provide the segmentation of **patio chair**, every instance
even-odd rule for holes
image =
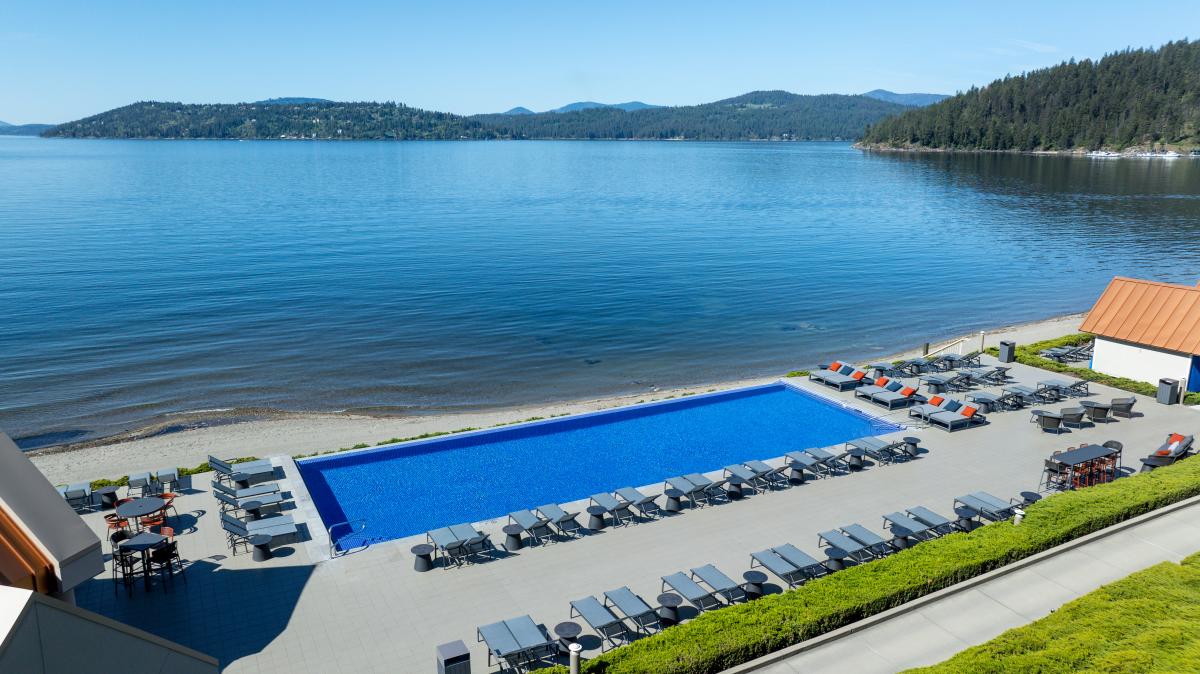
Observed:
[[[1191,451],[1194,441],[1194,436],[1190,435],[1186,436],[1176,433],[1171,433],[1160,447],[1148,456],[1140,460],[1142,464],[1141,472],[1148,472],[1160,467],[1172,464],[1176,461],[1187,456]]]
[[[727,499],[727,495],[724,489],[727,479],[719,479],[715,481],[711,480],[699,473],[690,473],[683,476],[688,481],[703,488],[703,495],[707,500],[710,505],[717,499]]]
[[[1040,430],[1045,431],[1052,431],[1056,433],[1062,433],[1062,416],[1058,413],[1046,410],[1033,410],[1030,421],[1037,424]]]
[[[608,607],[591,595],[580,599],[569,602],[571,608],[569,618],[582,618],[601,638],[601,652],[605,651],[607,647],[614,648],[620,645],[616,639],[621,638],[627,641],[628,628],[622,619],[615,615]]]
[[[846,535],[840,530],[836,529],[818,533],[818,547],[836,551],[831,557],[838,559],[848,558],[856,562],[862,563],[870,560],[873,556],[869,550],[862,544]]]
[[[1078,428],[1082,428],[1084,424],[1084,417],[1087,411],[1081,407],[1070,407],[1061,409],[1059,413],[1062,426],[1074,426]]]
[[[649,519],[653,519],[662,516],[663,512],[658,506],[656,502],[657,495],[651,496],[645,495],[633,487],[623,487],[616,490],[615,494],[624,501],[627,506],[637,509],[640,514]]]
[[[71,484],[61,492],[65,501],[73,508],[77,510],[91,508],[93,501],[93,494],[90,483],[85,482]]]
[[[178,543],[172,540],[150,552],[149,561],[151,572],[158,571],[167,579],[173,580],[176,574],[176,566],[179,574],[186,584],[187,580],[184,568],[183,562],[178,551]]]
[[[833,475],[829,467],[815,457],[805,452],[790,452],[785,455],[785,458],[791,471],[791,479],[803,482],[805,470],[819,478],[827,477]]]
[[[897,382],[892,382],[882,392],[871,395],[868,399],[874,403],[885,407],[890,410],[906,406],[912,404],[915,400],[916,389],[912,387],[900,385],[896,390],[890,387]]]
[[[836,472],[849,472],[849,466],[845,460],[847,452],[834,453],[822,448],[813,447],[802,450],[802,451],[818,460],[829,469],[831,475]]]
[[[979,367],[981,363],[980,359],[982,352],[978,350],[973,350],[967,354],[963,355],[960,360],[961,365],[969,367]]]
[[[777,468],[773,468],[763,461],[759,460],[749,460],[744,462],[745,466],[754,472],[760,482],[771,489],[786,488],[790,486],[789,479],[782,473],[789,468],[786,463]]]
[[[1000,521],[1012,516],[1014,509],[1023,503],[1019,501],[1015,502],[1011,500],[1007,502],[986,492],[979,491],[958,497],[954,501],[957,513],[959,505],[972,516],[967,519],[986,518],[993,521]]]
[[[692,578],[707,585],[716,593],[721,595],[730,603],[746,597],[744,589],[714,566],[710,564],[700,567],[691,568]]]
[[[244,488],[237,488],[228,484],[214,480],[210,482],[214,492],[220,492],[238,499],[244,499],[275,494],[281,494],[279,485],[274,482],[264,482]]]
[[[757,492],[765,488],[769,488],[770,484],[754,470],[743,464],[733,464],[723,468],[727,479],[730,477],[735,477],[741,479],[745,485],[750,487]]]
[[[855,523],[847,526],[841,527],[841,531],[852,539],[863,545],[866,550],[877,557],[882,557],[893,551],[893,549],[888,542],[877,534],[867,529],[859,524]]]
[[[946,379],[944,384],[947,390],[952,391],[969,391],[975,384],[975,379],[972,373],[968,372],[958,372],[960,373]]]
[[[725,604],[716,597],[717,593],[712,590],[707,590],[694,581],[690,576],[682,572],[678,572],[670,575],[661,577],[663,591],[669,589],[680,595],[700,611],[719,608]]]
[[[1093,423],[1100,422],[1109,423],[1111,420],[1109,416],[1110,408],[1108,405],[1089,401],[1085,401],[1082,405],[1086,412],[1088,417]]]
[[[682,493],[688,500],[692,507],[703,507],[703,503],[709,502],[709,498],[707,494],[705,485],[699,485],[692,482],[685,477],[681,476],[669,478],[665,481],[665,488],[675,489]]]
[[[590,499],[591,503],[604,509],[607,514],[611,515],[617,527],[626,525],[634,519],[632,512],[628,504],[621,502],[616,499],[609,493],[599,493],[591,495]]]
[[[790,588],[794,588],[814,578],[827,572],[826,567],[820,562],[790,544],[780,546],[751,554],[751,569],[758,567],[765,568],[785,582]]]
[[[869,456],[882,463],[892,463],[901,458],[911,458],[904,450],[905,442],[901,440],[888,441],[874,436],[870,436],[848,441],[845,446],[857,448],[863,451]]]
[[[227,542],[233,554],[237,555],[237,546],[242,545],[248,548],[250,537],[257,535],[266,535],[273,540],[277,537],[295,536],[299,531],[289,515],[279,515],[249,522],[244,522],[226,513],[221,513],[221,525],[226,534]]]
[[[127,492],[128,496],[132,497],[136,494],[137,497],[143,497],[151,493],[151,482],[152,480],[150,471],[142,471],[144,472],[134,473],[129,475],[127,485]]]
[[[214,490],[213,495],[218,500],[219,507],[222,512],[240,511],[244,510],[247,503],[256,502],[264,506],[276,506],[282,503],[283,499],[281,495],[277,492],[273,492],[255,496],[239,498],[232,496],[221,490]]]
[[[933,395],[924,403],[909,407],[908,412],[908,417],[915,417],[924,419],[933,414],[947,410],[955,412],[962,404],[939,395]]]
[[[615,607],[623,613],[626,619],[632,623],[637,631],[643,634],[650,634],[652,629],[661,629],[661,624],[656,610],[652,608],[639,596],[633,592],[627,586],[604,592],[605,599],[604,605],[608,607]]]
[[[545,628],[535,622],[527,615],[483,626],[477,627],[477,640],[486,644],[488,651],[488,666],[495,664],[506,665],[518,671],[534,668],[543,664],[552,664],[559,651],[559,643],[551,638]]]
[[[525,509],[509,513],[508,518],[509,522],[520,527],[531,540],[540,545],[553,540],[553,534],[548,520],[535,514],[529,510]]]
[[[452,525],[448,528],[458,539],[466,542],[464,550],[469,562],[472,556],[486,555],[490,557],[495,548],[490,539],[490,535],[479,531],[471,524],[464,523]]]
[[[427,540],[441,553],[441,557],[444,561],[443,568],[448,569],[452,563],[456,567],[469,563],[469,557],[467,547],[468,540],[460,539],[448,526],[427,531],[426,536]]]
[[[1110,403],[1111,413],[1114,417],[1118,416],[1128,418],[1133,418],[1133,408],[1137,400],[1133,397],[1127,397],[1125,398],[1113,398]]]
[[[132,589],[143,570],[141,554],[135,552],[122,549],[120,543],[129,537],[129,532],[120,530],[113,533],[110,537],[113,585],[115,596],[117,592],[118,583],[125,586],[128,594],[132,597]]]
[[[257,482],[264,478],[274,477],[274,467],[270,460],[265,459],[235,464],[218,458],[212,455],[208,455],[208,464],[217,475],[219,481],[226,482]]]
[[[1053,488],[1063,490],[1067,489],[1070,485],[1070,472],[1068,468],[1057,462],[1052,458],[1044,460],[1044,467],[1041,481],[1039,485],[1039,489],[1043,488],[1048,491]]]
[[[914,519],[928,526],[931,533],[942,534],[951,533],[959,527],[952,521],[923,506],[914,506],[904,511]]]
[[[866,378],[867,373],[850,365],[835,361],[827,367],[809,374],[810,381],[816,381],[841,391],[856,387],[862,384]]]
[[[155,474],[155,481],[159,484],[160,491],[167,492],[174,492],[177,488],[179,481],[178,468],[171,467],[158,470]]]
[[[885,376],[880,376],[874,380],[871,384],[863,385],[856,388],[854,392],[855,397],[867,399],[872,395],[884,392],[888,384],[892,382],[892,378]]]
[[[584,529],[575,519],[579,514],[564,511],[558,504],[547,504],[540,506],[536,509],[537,513],[547,520],[559,533],[568,537],[578,538],[584,536]]]
[[[889,544],[893,547],[898,548],[908,547],[910,540],[917,541],[926,540],[933,537],[930,525],[923,523],[904,513],[894,512],[883,515],[883,528],[891,533],[893,537]]]
[[[932,425],[952,432],[960,428],[968,428],[976,424],[985,422],[985,417],[978,412],[978,408],[968,405],[963,405],[955,411],[946,410],[929,415],[926,420]]]

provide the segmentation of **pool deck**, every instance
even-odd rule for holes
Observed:
[[[256,564],[245,551],[231,557],[219,524],[217,505],[204,474],[176,503],[181,516],[177,527],[181,555],[190,562],[187,582],[147,592],[139,585],[130,598],[122,588],[115,594],[109,576],[98,577],[76,590],[79,605],[218,657],[230,672],[434,671],[435,645],[461,639],[471,647],[474,671],[488,671],[485,648],[475,642],[475,626],[527,614],[548,628],[569,618],[569,601],[626,585],[654,605],[662,575],[712,563],[737,581],[749,567],[749,553],[789,541],[819,559],[816,532],[856,522],[882,534],[881,514],[921,504],[951,518],[953,497],[981,489],[1005,498],[1036,490],[1044,459],[1056,448],[1115,439],[1124,443],[1127,468],[1159,446],[1167,431],[1195,432],[1200,423],[1196,409],[1163,406],[1141,396],[1134,410],[1143,416],[1054,435],[1037,430],[1023,411],[990,413],[988,425],[949,433],[937,428],[915,428],[891,434],[920,436],[925,453],[917,460],[890,465],[869,465],[866,470],[695,510],[656,521],[603,531],[578,540],[521,551],[506,558],[455,569],[415,573],[409,547],[424,540],[421,536],[387,542],[328,561],[322,525],[302,498],[293,514],[299,520],[307,518],[312,540],[282,548],[275,559]],[[907,423],[907,410],[891,412],[815,383],[792,382],[887,419]],[[1027,384],[1061,376],[1013,363],[1012,381]],[[1092,399],[1104,401],[1127,393],[1092,384]],[[479,525],[500,545],[502,517]],[[585,624],[585,657],[598,652],[598,641]],[[83,517],[103,538],[105,525],[98,512]],[[300,492],[290,465],[283,489]],[[1068,402],[1038,407],[1054,409],[1072,404]],[[581,512],[586,503],[578,501],[570,508]]]

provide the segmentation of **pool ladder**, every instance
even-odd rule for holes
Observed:
[[[347,536],[363,533],[366,529],[367,521],[363,518],[354,520],[339,522],[327,527],[327,533],[330,543],[330,557],[333,558],[339,556],[336,539],[334,537],[334,530],[340,527],[348,527]],[[366,547],[367,543],[365,539],[361,547]],[[344,550],[339,554],[344,554],[350,550]]]

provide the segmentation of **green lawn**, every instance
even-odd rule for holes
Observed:
[[[936,666],[908,670],[908,674],[1043,674],[1061,672],[1132,673],[1200,672],[1200,555],[1193,555],[1182,564],[1162,563],[1101,588],[1067,604],[1046,618],[1007,632],[985,644],[968,649]]]

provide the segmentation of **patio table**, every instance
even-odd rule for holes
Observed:
[[[1096,475],[1097,461],[1106,460],[1118,453],[1116,449],[1094,444],[1071,450],[1052,456],[1049,460],[1071,469],[1071,484],[1079,487],[1080,478],[1084,478],[1084,487],[1092,484],[1092,476]]]
[[[140,553],[142,558],[142,570],[145,588],[149,590],[152,586],[149,559],[149,552],[167,540],[165,536],[147,531],[144,531],[119,543],[119,547],[123,550]]]

